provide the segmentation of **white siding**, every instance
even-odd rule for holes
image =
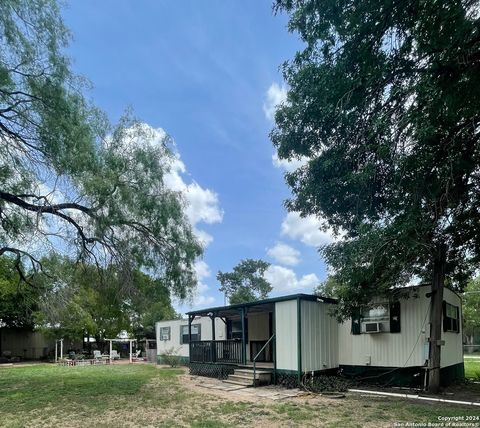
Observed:
[[[157,355],[161,355],[165,351],[173,348],[177,350],[179,356],[189,357],[189,348],[188,344],[180,344],[180,327],[183,325],[188,325],[188,320],[183,319],[181,320],[169,320],[157,322],[155,325],[156,329],[157,349]],[[201,340],[212,340],[212,324],[210,318],[202,317],[204,318],[196,318],[191,324],[201,324]],[[215,324],[216,340],[224,340],[226,337],[226,329],[225,324],[221,319],[215,318]],[[161,340],[160,335],[160,327],[170,327],[170,340]]]
[[[338,325],[337,320],[328,314],[334,305],[305,300],[301,302],[301,334],[302,356],[302,371],[312,371],[323,370],[338,367],[338,335],[337,331]]]
[[[410,291],[410,298],[400,300],[401,316],[401,333],[382,333],[351,335],[351,319],[338,326],[339,353],[339,365],[366,365],[388,367],[396,367],[423,366],[428,357],[429,314],[430,306],[430,299],[425,296],[430,291],[430,287],[422,286]],[[463,362],[462,333],[441,333],[446,345],[442,349],[441,367]],[[445,288],[444,297],[446,301],[456,305],[460,305],[460,300],[456,294]]]
[[[460,307],[460,316],[459,323],[460,329],[459,333],[453,332],[444,332],[442,327],[442,339],[445,340],[445,344],[442,348],[441,361],[441,367],[445,367],[463,362],[463,343],[462,341],[463,331],[461,299],[455,293],[448,289],[444,289],[444,300],[448,303]]]
[[[289,300],[291,301],[275,302],[275,323],[276,343],[277,369],[282,370],[298,370],[297,320],[297,300]]]

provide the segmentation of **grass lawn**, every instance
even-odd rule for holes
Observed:
[[[329,426],[334,427],[377,426],[392,426],[394,422],[438,422],[438,416],[469,416],[480,414],[477,408],[441,404],[437,405],[412,401],[350,395],[346,399],[337,400],[314,396],[301,397],[290,401],[244,401],[230,397],[210,394],[191,387],[187,376],[182,377],[183,370],[161,369],[148,365],[129,365],[76,367],[72,368],[49,365],[38,365],[24,368],[0,368],[0,426],[11,427],[66,427],[87,426],[91,427],[160,426],[172,427],[183,426],[211,428],[233,426],[275,427],[280,426]]]
[[[474,379],[472,380],[480,381],[480,358],[476,358],[476,359],[466,357],[464,361],[465,369],[465,377],[468,379]]]

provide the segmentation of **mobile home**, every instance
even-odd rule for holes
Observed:
[[[375,300],[350,319],[340,324],[332,315],[336,300],[312,295],[298,294],[242,304],[211,308],[188,312],[188,320],[181,320],[184,338],[189,336],[188,347],[185,343],[181,354],[188,357],[191,373],[216,375],[248,382],[253,367],[270,374],[272,381],[293,376],[300,382],[304,375],[317,374],[328,371],[393,384],[420,385],[425,382],[428,375],[430,287],[422,286],[393,291],[389,298]],[[441,377],[444,385],[463,377],[463,360],[461,310],[461,298],[452,291],[445,289],[441,365]],[[157,323],[157,328],[166,327],[168,322]],[[199,338],[197,326],[201,326],[202,334]],[[164,346],[172,346],[166,341]]]
[[[198,318],[191,323],[189,335],[189,324],[188,319],[179,319],[156,322],[157,362],[162,363],[162,356],[167,352],[172,352],[179,357],[180,362],[184,364],[189,363],[189,340],[202,341],[207,339],[212,340],[212,323],[208,318]],[[225,326],[221,319],[216,319],[214,328],[215,332],[215,336],[213,340],[221,340],[225,339]]]

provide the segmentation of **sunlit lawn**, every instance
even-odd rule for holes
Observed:
[[[466,356],[464,361],[465,367],[465,377],[468,379],[472,379],[478,381],[480,381],[480,358],[468,358],[468,356]]]
[[[183,370],[161,369],[147,365],[130,365],[75,367],[71,368],[48,365],[39,365],[31,367],[0,369],[0,425],[7,427],[97,427],[152,426],[231,427],[248,426],[262,427],[291,426],[323,426],[342,427],[365,426],[391,426],[395,422],[438,422],[438,416],[474,415],[479,413],[478,408],[432,404],[379,397],[365,397],[350,395],[343,399],[337,400],[314,396],[303,397],[288,401],[247,401],[231,396],[210,395],[207,390],[203,393],[188,386],[189,378],[181,377]]]

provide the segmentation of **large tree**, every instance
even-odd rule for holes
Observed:
[[[86,87],[83,80],[71,72],[69,58],[64,54],[69,38],[55,0],[2,0],[0,4],[0,255],[11,254],[17,257],[17,266],[21,267],[20,259],[26,259],[35,270],[41,267],[39,257],[47,251],[67,254],[78,259],[93,261],[99,266],[114,264],[123,272],[125,284],[132,283],[132,271],[142,268],[161,279],[166,286],[181,298],[185,297],[196,283],[193,264],[201,249],[184,214],[184,202],[179,194],[168,189],[163,181],[172,161],[169,136],[165,135],[153,144],[144,143],[152,138],[149,128],[131,119],[125,118],[114,128],[110,127],[104,115],[88,102],[84,95]]]
[[[116,270],[113,265],[101,270],[93,265],[75,263],[64,257],[51,257],[41,260],[46,274],[37,274],[31,280],[37,288],[45,290],[34,314],[36,325],[48,334],[80,341],[85,336],[94,337],[98,346],[102,347],[106,338],[115,337],[124,330],[140,339],[154,336],[154,326],[156,321],[175,318],[177,315],[172,307],[169,290],[162,282],[139,271],[133,271],[133,287],[126,285],[122,273]]]
[[[264,275],[270,264],[262,260],[248,259],[242,260],[234,267],[232,272],[224,272],[218,271],[217,278],[221,285],[220,291],[224,293],[228,299],[230,304],[234,304],[251,302],[267,298],[272,289],[271,284],[265,279]]]
[[[368,302],[372,295],[386,292],[393,287],[401,287],[416,277],[432,282],[430,361],[430,390],[437,391],[439,383],[440,349],[443,288],[447,280],[452,287],[461,290],[478,262],[480,254],[480,152],[479,138],[480,100],[480,49],[479,2],[474,0],[417,1],[413,0],[361,0],[333,2],[324,0],[276,0],[276,10],[290,13],[289,30],[299,33],[305,48],[283,67],[284,77],[289,86],[287,101],[277,110],[272,138],[281,159],[307,158],[306,165],[285,176],[294,196],[287,204],[289,209],[316,215],[327,225],[345,233],[343,240],[324,249],[323,254],[334,269],[339,284],[340,315],[347,317],[357,305]]]

